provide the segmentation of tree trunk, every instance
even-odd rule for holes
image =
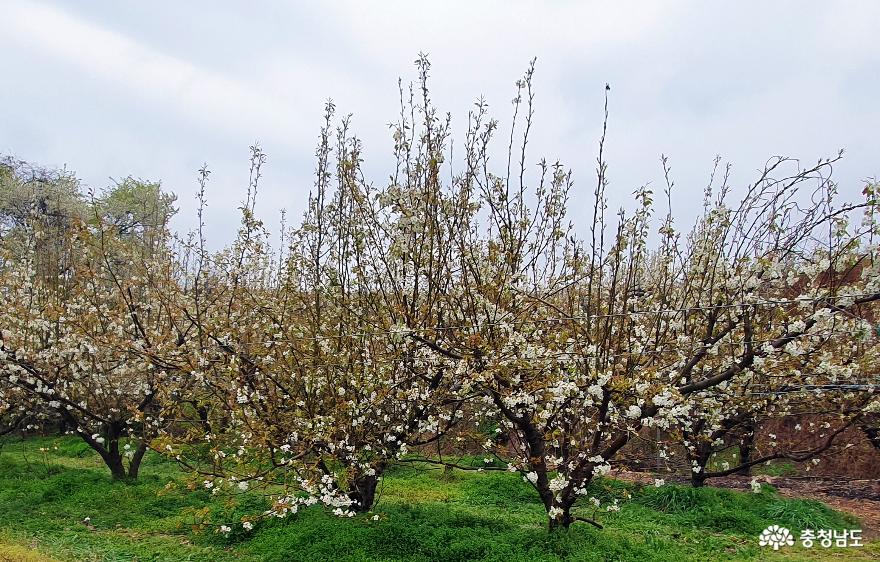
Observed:
[[[212,428],[209,419],[209,414],[208,409],[204,406],[197,406],[196,409],[200,422],[206,434],[212,433]]]
[[[63,420],[71,427],[76,428],[76,432],[86,444],[98,453],[110,471],[114,480],[136,479],[141,461],[146,451],[147,446],[145,442],[141,442],[134,456],[131,460],[129,473],[127,475],[124,463],[124,455],[120,454],[119,447],[119,439],[123,434],[123,425],[118,421],[109,423],[103,427],[106,438],[100,440],[87,431],[81,430],[79,421],[66,409],[62,408],[58,410]]]
[[[119,455],[118,451],[109,451],[102,455],[102,457],[105,463],[110,470],[114,480],[125,480],[127,476],[122,457]]]
[[[123,461],[123,458],[119,451],[119,430],[117,424],[111,424],[105,430],[106,436],[104,440],[100,440],[83,432],[78,432],[86,443],[100,455],[105,464],[109,469],[114,480],[124,480],[127,476]]]
[[[119,433],[111,429],[109,438],[107,440],[108,445],[106,447],[101,443],[82,433],[80,434],[87,444],[99,454],[111,473],[114,480],[133,480],[137,479],[140,465],[147,449],[147,444],[144,442],[140,442],[137,449],[134,454],[129,463],[129,468],[126,472],[124,456],[120,451],[119,444]]]
[[[574,521],[574,520],[570,513],[570,509],[564,509],[562,514],[556,518],[548,518],[548,530],[551,532],[563,529],[568,529]]]
[[[375,474],[371,475],[363,475],[356,478],[353,483],[352,489],[349,491],[348,496],[354,502],[351,507],[356,513],[365,513],[371,510],[375,502],[376,489],[382,472],[378,467]]]
[[[548,495],[543,503],[548,513],[548,531],[552,532],[561,529],[567,529],[577,520],[571,513],[572,508],[577,500],[577,496],[572,492],[570,487],[567,491],[561,492],[561,496],[556,496],[547,488]],[[554,508],[562,511],[555,518],[550,516],[550,511]],[[582,485],[587,486],[588,482]]]
[[[746,428],[741,438],[739,450],[739,464],[744,466],[736,473],[743,476],[751,476],[751,466],[747,466],[751,459],[754,443],[754,434],[755,428],[749,424]]]
[[[132,480],[137,480],[140,466],[148,447],[146,442],[140,442],[137,449],[134,454],[129,463],[128,478]]]
[[[692,486],[696,488],[703,487],[707,479],[706,472],[706,468],[711,457],[712,453],[712,444],[704,443],[697,446],[697,450],[696,455],[688,455],[688,460],[691,460],[691,480]],[[694,462],[699,469],[699,472],[693,472]]]

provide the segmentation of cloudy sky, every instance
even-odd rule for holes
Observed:
[[[157,180],[180,196],[177,228],[192,227],[197,168],[206,161],[213,172],[209,189],[209,233],[216,246],[229,240],[247,182],[248,147],[257,140],[269,156],[257,210],[273,225],[281,207],[299,216],[312,183],[313,155],[325,100],[332,97],[341,113],[352,113],[355,130],[365,143],[366,170],[377,183],[387,176],[392,144],[387,125],[397,114],[397,78],[416,79],[413,62],[420,51],[431,55],[434,100],[441,109],[451,111],[459,139],[472,103],[482,94],[501,123],[509,122],[515,81],[536,56],[536,121],[529,159],[560,159],[573,169],[577,190],[571,211],[576,218],[588,209],[601,124],[604,84],[612,84],[607,149],[613,206],[624,205],[634,188],[645,183],[661,186],[660,154],[669,156],[676,184],[675,207],[683,221],[694,214],[716,153],[734,164],[733,182],[745,187],[770,155],[788,155],[809,163],[846,148],[846,159],[834,169],[842,194],[855,198],[867,178],[880,177],[880,64],[880,2],[568,2],[442,2],[120,1],[0,0],[2,83],[0,90],[0,152],[47,166],[72,168],[85,183],[99,189],[126,175]]]

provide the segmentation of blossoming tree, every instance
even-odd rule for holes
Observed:
[[[346,515],[371,509],[382,473],[390,463],[413,447],[435,442],[462,418],[464,401],[452,383],[452,359],[437,355],[421,334],[445,325],[444,310],[461,226],[468,223],[456,191],[445,189],[438,174],[449,127],[432,110],[427,90],[428,62],[420,59],[420,105],[403,97],[401,120],[395,127],[396,172],[387,188],[375,189],[363,179],[359,141],[348,133],[348,119],[343,119],[333,139],[333,105],[329,103],[317,153],[316,183],[303,224],[282,236],[282,251],[274,256],[261,224],[252,215],[257,182],[252,183],[239,236],[231,248],[211,257],[208,277],[215,293],[224,295],[185,315],[198,319],[196,331],[205,335],[197,350],[198,375],[214,409],[228,416],[224,426],[204,436],[197,429],[192,436],[209,441],[208,451],[185,444],[182,454],[171,444],[175,456],[206,477],[206,485],[244,488],[264,484],[280,485],[288,492],[279,494],[270,514],[283,515],[296,511],[299,505],[320,502]]]
[[[27,218],[3,239],[0,302],[0,362],[2,397],[21,396],[46,415],[55,416],[99,454],[115,478],[136,478],[149,441],[164,422],[156,388],[166,384],[166,372],[161,361],[145,359],[151,349],[169,339],[168,311],[155,297],[154,287],[167,285],[174,270],[169,254],[159,243],[146,255],[139,241],[119,237],[113,227],[105,222],[98,200],[91,206],[92,218],[64,215],[64,228],[52,234],[54,253],[48,256],[42,247],[51,225],[37,207],[32,209]],[[160,238],[168,233],[163,226],[149,234]]]
[[[872,209],[873,202],[835,207],[835,189],[827,176],[835,159],[806,168],[787,158],[773,158],[735,206],[725,177],[715,197],[707,187],[705,214],[684,242],[674,229],[671,209],[661,221],[656,249],[648,243],[654,194],[644,187],[635,192],[637,208],[630,217],[621,212],[614,231],[606,233],[604,138],[600,144],[592,225],[585,243],[578,241],[565,217],[571,178],[561,166],[542,166],[532,194],[527,196],[526,147],[532,118],[531,69],[519,84],[522,93],[513,102],[526,108],[518,172],[493,175],[483,159],[470,168],[484,218],[466,232],[483,231],[468,247],[453,314],[461,329],[446,331],[434,344],[446,356],[459,358],[465,388],[477,389],[513,436],[511,470],[518,471],[535,487],[547,510],[551,528],[566,527],[578,519],[596,523],[571,511],[594,477],[608,472],[621,449],[645,427],[693,429],[694,414],[730,398],[754,404],[754,398],[741,392],[759,373],[787,379],[787,385],[811,380],[803,360],[807,354],[827,376],[846,378],[852,354],[839,344],[853,329],[852,310],[879,299],[877,276],[867,272],[858,287],[792,286],[785,264],[792,262],[796,271],[851,265],[856,254],[875,250],[857,247],[864,232],[849,230],[845,218],[859,208]],[[819,196],[805,205],[804,190],[813,187]],[[503,458],[507,452],[488,441],[485,446]],[[667,183],[666,196],[671,199],[672,182]]]

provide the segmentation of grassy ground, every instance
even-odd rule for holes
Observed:
[[[757,534],[771,522],[794,529],[858,527],[857,523],[817,502],[781,499],[771,488],[755,494],[708,488],[698,490],[674,486],[642,488],[613,481],[598,482],[592,494],[606,501],[630,491],[634,496],[619,513],[600,513],[604,531],[581,524],[566,532],[547,534],[545,515],[531,488],[511,473],[457,473],[445,476],[439,471],[400,466],[385,478],[374,521],[371,515],[341,520],[314,508],[287,519],[260,523],[248,534],[239,526],[228,538],[198,526],[209,513],[215,520],[238,521],[242,515],[260,511],[264,499],[255,494],[244,494],[235,504],[201,490],[191,492],[175,466],[155,457],[148,458],[137,484],[113,483],[97,458],[81,443],[72,439],[33,439],[5,444],[0,452],[0,561],[186,560],[223,561],[341,560],[424,561],[496,560],[505,562],[567,560],[577,561],[762,560],[870,560],[880,558],[880,544],[871,544],[861,549],[804,549],[798,544],[779,555],[757,546]],[[90,516],[90,527],[81,521]]]

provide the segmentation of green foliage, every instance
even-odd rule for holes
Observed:
[[[606,502],[632,494],[619,513],[598,513],[605,530],[579,524],[566,531],[546,533],[546,515],[533,489],[519,475],[503,472],[457,471],[453,480],[444,479],[443,470],[401,464],[390,470],[380,490],[380,500],[373,513],[352,518],[337,518],[320,509],[307,509],[292,517],[255,522],[253,531],[245,531],[237,521],[264,508],[267,499],[253,492],[239,495],[234,502],[200,488],[191,491],[176,466],[149,454],[138,483],[112,482],[92,452],[74,438],[39,438],[5,443],[0,452],[0,561],[6,551],[35,560],[94,560],[204,560],[286,561],[290,560],[391,561],[543,561],[762,560],[770,556],[757,545],[756,536],[770,521],[793,528],[849,528],[856,523],[817,502],[782,499],[770,486],[756,494],[709,488],[695,489],[686,486],[642,487],[602,478],[590,485],[589,494]],[[834,551],[838,560],[878,554],[876,546],[860,552],[854,549]],[[51,473],[36,468],[41,448],[50,448]],[[227,537],[213,531],[224,520],[234,529]],[[215,523],[194,532],[203,517]],[[91,528],[80,521],[89,516]]]
[[[775,462],[768,465],[758,466],[753,469],[753,473],[758,474],[763,474],[771,476],[793,476],[798,474],[798,471],[793,463],[789,462]]]
[[[163,192],[159,183],[136,179],[129,177],[118,183],[101,197],[99,204],[105,220],[117,226],[123,234],[138,230],[157,230],[166,226],[168,221],[177,212],[173,205],[177,197],[170,193]]]
[[[0,223],[6,228],[22,227],[33,214],[48,224],[62,226],[74,216],[82,216],[85,211],[85,205],[78,181],[74,175],[64,171],[52,171],[39,168],[8,158],[0,158]]]
[[[851,528],[853,521],[816,501],[792,499],[782,499],[771,486],[763,485],[760,493],[756,494],[708,487],[700,488],[673,486],[664,486],[659,488],[647,487],[641,489],[634,497],[635,502],[668,514],[683,525],[689,524],[696,528],[706,528],[726,532],[734,531],[746,535],[757,535],[771,522],[799,531],[805,528]]]
[[[761,513],[768,519],[775,521],[784,521],[787,527],[798,530],[808,528],[814,529],[845,528],[858,527],[858,522],[853,517],[836,512],[820,502],[813,500],[791,500],[783,502],[772,502],[764,506]]]
[[[530,505],[539,508],[535,511],[543,511],[538,497],[534,489],[523,482],[520,475],[502,472],[500,473],[493,473],[484,478],[471,478],[462,485],[464,500],[469,504],[476,507],[482,506],[516,510],[523,509]]]

